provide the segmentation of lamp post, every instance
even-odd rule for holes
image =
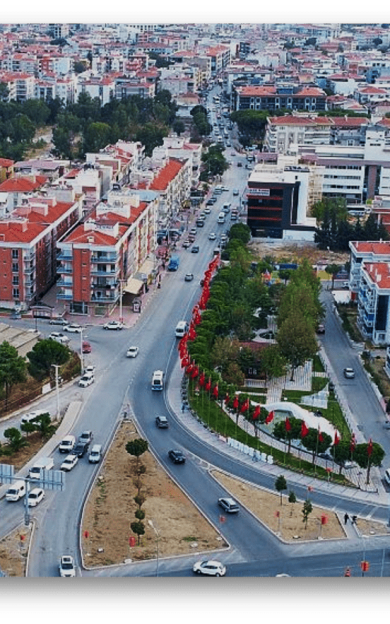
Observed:
[[[59,404],[59,386],[58,373],[59,365],[53,364],[52,365],[55,369],[55,374],[56,390],[57,410],[56,421],[57,419],[58,422],[60,413]]]
[[[119,310],[119,321],[122,322],[123,322],[123,314],[122,309],[123,303],[122,305],[123,293],[123,283],[126,283],[126,280],[120,279],[119,281],[120,287],[120,291]]]
[[[148,520],[148,523],[154,531],[156,535],[156,553],[157,557],[156,562],[157,560],[156,567],[156,576],[158,576],[159,562],[159,533],[152,521],[153,520]]]
[[[84,328],[81,328],[80,335],[80,354],[81,370],[81,374],[83,374],[84,368],[83,346],[83,334]]]

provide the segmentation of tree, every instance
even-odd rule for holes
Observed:
[[[319,433],[318,429],[313,428],[309,428],[308,434],[302,438],[302,445],[308,450],[312,452],[312,461],[313,465],[317,454],[326,452],[325,451],[329,448],[332,443],[332,439],[330,435],[324,432],[321,432],[321,439],[319,439]]]
[[[292,271],[292,269],[281,269],[278,271],[278,275],[280,279],[284,280],[284,283],[287,284],[287,282],[290,278]]]
[[[46,413],[36,417],[31,424],[33,424],[35,431],[39,432],[42,438],[49,438],[55,432],[56,428],[51,422],[50,413]]]
[[[291,490],[289,493],[288,502],[292,505],[296,503],[297,499],[295,494],[294,491]],[[290,517],[292,517],[293,513],[293,508],[291,505]]]
[[[8,400],[12,387],[16,384],[25,381],[26,377],[26,364],[25,359],[21,356],[19,356],[17,349],[9,344],[6,340],[0,346],[0,385],[5,389],[6,409],[8,406]]]
[[[111,132],[111,128],[109,124],[100,122],[94,122],[88,125],[84,133],[84,152],[99,152],[99,150],[105,147],[110,141]]]
[[[127,452],[132,456],[136,457],[136,465],[137,483],[136,483],[139,495],[140,491],[140,477],[144,471],[139,469],[141,468],[140,463],[140,456],[144,454],[148,449],[148,442],[141,438],[137,438],[126,443],[125,447]]]
[[[305,530],[307,529],[307,525],[309,516],[312,512],[313,511],[313,507],[309,499],[307,499],[304,503],[302,511],[303,519],[304,524],[305,522]]]
[[[313,359],[319,348],[317,342],[313,325],[310,321],[302,316],[301,310],[296,309],[292,311],[290,316],[284,320],[279,329],[276,337],[281,353],[291,365],[291,381],[294,377],[294,372],[297,367],[303,365],[308,359]]]
[[[145,526],[142,521],[138,520],[136,521],[131,523],[131,530],[137,535],[138,539],[138,545],[140,544],[140,540],[141,536],[145,534]]]
[[[291,444],[292,440],[300,438],[301,430],[302,420],[291,416],[289,419],[290,429],[286,429],[286,421],[280,421],[275,424],[273,431],[273,435],[278,439],[284,440],[288,442],[288,446],[287,453],[290,453]]]
[[[238,240],[245,244],[249,243],[251,236],[251,232],[250,227],[243,223],[238,223],[231,226],[229,233],[229,242],[234,240]]]
[[[185,126],[184,122],[178,119],[173,124],[172,128],[175,133],[179,136],[185,131]]]
[[[364,443],[356,445],[353,456],[354,459],[358,464],[361,468],[367,468],[367,483],[369,482],[369,478],[371,466],[381,466],[385,453],[384,449],[378,443],[374,442],[371,447],[370,443]],[[370,447],[372,449],[370,454]]]
[[[272,344],[261,351],[261,368],[266,377],[266,382],[270,379],[283,376],[286,372],[286,361],[281,353],[278,344]]]
[[[26,354],[29,361],[28,369],[30,373],[35,379],[42,380],[50,376],[52,365],[55,364],[60,366],[66,363],[70,358],[71,353],[68,347],[51,339],[45,339],[36,343],[31,351]]]
[[[22,448],[28,445],[27,441],[22,435],[19,429],[15,427],[11,427],[4,431],[4,436],[8,441],[11,451],[15,453],[19,451]]]
[[[285,478],[283,475],[279,475],[276,480],[275,483],[275,488],[280,494],[280,503],[282,506],[282,495],[283,491],[287,489],[287,483]]]
[[[325,270],[330,276],[331,274],[332,283],[331,288],[334,289],[334,280],[337,273],[341,270],[341,266],[336,264],[331,264],[326,266]]]

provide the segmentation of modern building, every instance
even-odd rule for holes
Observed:
[[[232,110],[263,110],[276,111],[282,109],[313,112],[326,110],[326,94],[322,89],[312,86],[265,86],[233,86],[232,97]]]

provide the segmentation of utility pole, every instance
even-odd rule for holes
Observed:
[[[80,335],[80,355],[81,369],[81,373],[82,375],[84,371],[84,367],[83,348],[83,334],[84,328],[81,328]]]
[[[56,420],[58,421],[59,419],[60,414],[59,399],[59,388],[58,369],[60,368],[59,365],[53,364],[52,365],[55,369],[55,376],[56,390],[57,410]]]
[[[159,533],[153,523],[152,520],[148,520],[148,523],[154,531],[156,536],[156,555],[157,557],[156,562],[157,560],[156,567],[156,576],[158,576],[159,566]]]

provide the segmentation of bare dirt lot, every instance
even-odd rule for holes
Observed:
[[[349,253],[339,253],[330,251],[326,251],[318,249],[316,244],[312,243],[292,243],[280,240],[272,242],[262,241],[251,241],[250,248],[254,253],[260,257],[269,256],[279,261],[282,259],[287,262],[297,262],[302,261],[305,257],[312,264],[319,262],[330,264],[344,264],[349,258]]]
[[[25,576],[28,550],[31,536],[31,524],[29,529],[22,525],[0,541],[0,568],[3,573],[10,577],[12,576],[21,577]]]

